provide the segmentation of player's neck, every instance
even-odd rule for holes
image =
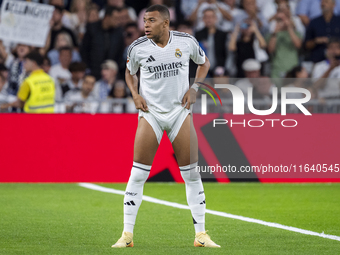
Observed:
[[[158,46],[163,48],[164,47],[167,45],[170,37],[170,31],[168,30],[166,31],[165,31],[163,35],[161,37],[153,39],[153,40]]]

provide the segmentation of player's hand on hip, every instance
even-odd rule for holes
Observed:
[[[196,101],[196,91],[193,89],[189,89],[184,96],[182,100],[182,106],[189,110],[191,105],[192,103],[193,105]]]
[[[148,111],[149,110],[145,100],[142,96],[138,95],[134,96],[133,98],[135,105],[136,109],[140,109],[144,112]]]

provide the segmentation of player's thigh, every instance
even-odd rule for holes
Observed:
[[[154,131],[150,124],[146,121],[146,119],[142,117],[139,121],[136,133],[134,147],[134,161],[140,163],[148,165],[152,165],[153,160],[155,155],[158,148],[158,142]]]
[[[194,127],[192,118],[191,114],[188,114],[181,127],[177,135],[172,144],[179,166],[183,166],[188,165],[194,163],[198,161],[198,144],[196,132]]]

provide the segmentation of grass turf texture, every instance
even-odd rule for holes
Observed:
[[[194,232],[190,211],[151,203],[144,201],[140,208],[134,234],[135,248],[115,249],[109,247],[121,236],[123,216],[123,196],[95,191],[86,189],[75,184],[0,184],[0,254],[199,254],[340,254],[340,242],[269,227],[257,224],[206,214],[206,226],[212,239],[223,247],[218,249],[197,248],[193,246]],[[340,236],[340,184],[266,184],[244,183],[226,184],[204,183],[208,209],[216,210],[296,227],[317,232]],[[164,200],[186,204],[185,189],[184,184],[164,183],[146,183],[143,194]],[[126,184],[102,184],[102,186],[123,190]]]

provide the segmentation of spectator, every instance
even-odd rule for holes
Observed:
[[[226,70],[222,67],[216,67],[213,73],[213,84],[229,84],[229,74],[227,70]],[[231,96],[230,90],[224,88],[220,90],[219,94],[221,98],[230,98]]]
[[[125,68],[125,60],[123,61],[124,46],[124,42],[123,29],[120,27],[118,27],[117,16],[117,11],[113,8],[108,8],[105,16],[103,20],[94,23],[88,24],[86,33],[84,37],[83,43],[81,49],[81,55],[83,60],[90,69],[92,74],[97,78],[95,79],[100,79],[101,68],[100,67],[106,58],[107,59],[115,60],[122,69]]]
[[[8,84],[6,78],[0,72],[0,104],[5,103],[12,103],[16,101],[17,100],[16,96],[11,95],[7,92],[7,88]],[[1,113],[1,108],[0,111]],[[2,111],[4,110],[3,108]]]
[[[195,30],[199,30],[203,29],[205,25],[203,19],[204,14],[205,10],[210,9],[214,10],[216,15],[217,20],[216,25],[218,29],[222,30],[223,28],[223,23],[224,19],[230,21],[232,20],[232,16],[229,12],[229,7],[221,3],[216,0],[200,0],[196,6],[196,7],[192,12],[187,18],[192,24],[195,24]]]
[[[65,12],[62,18],[62,22],[64,26],[72,30],[78,39],[78,43],[80,43],[85,33],[85,31],[87,20],[87,11],[89,7],[90,0],[72,0],[70,10],[70,12]]]
[[[98,104],[95,100],[95,98],[93,94],[93,90],[95,83],[96,80],[94,76],[90,75],[86,75],[84,78],[83,85],[81,89],[82,90],[72,90],[68,91],[65,95],[66,107],[66,112],[81,113],[94,113],[96,112],[98,108]]]
[[[135,21],[131,19],[129,15],[129,11],[128,7],[124,6],[124,7],[117,9],[118,17],[118,26],[124,28],[128,23],[135,22]]]
[[[263,17],[268,21],[269,21],[272,16],[276,13],[276,9],[275,2],[274,0],[256,0],[256,4],[258,9]]]
[[[103,8],[105,6],[106,2],[106,0],[93,0],[91,1],[99,7],[97,8]]]
[[[210,71],[214,70],[218,66],[224,67],[226,61],[227,53],[226,47],[227,37],[227,33],[220,30],[216,28],[217,17],[214,9],[206,9],[203,14],[203,19],[205,26],[204,28],[196,33],[196,39],[198,40],[210,61]]]
[[[56,42],[56,38],[58,34],[64,32],[68,34],[69,34],[72,39],[73,44],[76,48],[78,47],[78,43],[76,38],[72,30],[64,26],[63,27],[62,19],[64,11],[64,9],[63,5],[60,5],[60,1],[56,0],[51,0],[51,4],[54,5],[55,9],[53,13],[52,20],[52,25],[51,36],[50,40],[51,40],[50,46],[47,50],[51,50],[55,47],[54,43]]]
[[[11,60],[12,62],[14,57],[12,55],[12,58],[9,58],[9,54],[8,53],[9,51],[6,46],[7,46],[7,45],[6,41],[5,44],[1,39],[0,42],[0,63],[6,65],[7,69],[10,66]],[[9,44],[11,43],[9,42],[8,42]]]
[[[188,21],[184,21],[182,22],[177,24],[177,31],[182,32],[189,33],[187,34],[193,35],[193,31],[192,24]],[[190,58],[189,67],[189,77],[190,79],[194,79],[196,74],[197,67],[197,63],[196,65]],[[193,83],[193,80],[190,80],[190,83]]]
[[[6,96],[7,95],[6,90],[7,81],[5,77],[4,76],[0,74],[0,102],[8,101],[5,99],[7,99]]]
[[[87,22],[90,23],[96,22],[100,20],[99,17],[99,8],[97,4],[93,3],[92,2],[89,6],[87,15],[88,19],[87,17]]]
[[[224,9],[228,10],[231,16],[232,16],[232,20],[230,20],[224,19],[222,24],[222,28],[221,28],[223,31],[230,32],[234,30],[234,20],[239,20],[241,15],[243,15],[244,11],[237,7],[236,0],[225,0],[220,4],[224,5]]]
[[[61,32],[63,33],[59,33],[56,38],[56,42],[54,43],[55,47],[55,48],[49,51],[47,55],[51,62],[51,64],[52,66],[60,63],[59,60],[59,49],[63,47],[68,47],[73,48],[73,45],[72,40],[69,34],[67,33]],[[81,60],[81,58],[79,52],[73,49],[72,52],[72,62],[80,62]]]
[[[243,9],[244,9],[243,13],[237,16],[234,20],[235,24],[240,24],[244,22],[246,20],[251,20],[256,22],[257,26],[262,33],[265,34],[268,30],[268,22],[266,18],[258,11],[258,6],[257,8],[256,0],[242,0],[241,3]]]
[[[309,75],[306,69],[300,65],[295,67],[287,73],[285,81],[285,83],[289,84],[284,86],[286,87],[301,88],[305,88],[309,90],[313,96],[312,95],[312,99],[315,99],[315,91],[313,91],[309,83],[310,83],[310,79],[308,79]],[[294,92],[289,92],[291,93],[287,93],[286,97],[290,99],[300,99],[305,97],[306,96],[302,93]],[[288,105],[287,108],[289,112],[293,113],[297,113],[300,111],[298,107],[295,106],[297,105]]]
[[[70,64],[69,69],[69,70],[71,74],[71,79],[67,80],[67,81],[61,84],[58,84],[58,99],[61,99],[68,91],[73,90],[81,90],[82,85],[84,76],[85,76],[86,66],[84,63],[80,62],[74,62]]]
[[[204,2],[203,0],[199,1],[200,0],[180,0],[180,3],[176,3],[176,7],[180,9],[180,12],[183,16],[183,20],[182,20],[180,21],[181,23],[184,19],[186,21],[189,21],[190,16],[194,11],[197,7],[200,2]]]
[[[8,90],[9,94],[14,95],[16,95],[19,89],[20,83],[21,85],[23,81],[26,77],[26,71],[24,67],[24,59],[27,54],[32,50],[32,47],[22,44],[18,44],[14,50],[14,54],[15,58],[10,65],[9,69],[8,82]],[[7,57],[10,58],[10,56]]]
[[[268,77],[261,77],[261,66],[260,62],[254,59],[249,59],[244,62],[242,66],[246,76],[247,77],[238,81],[234,84],[243,91],[245,98],[248,98],[248,88],[252,88],[252,99],[260,99],[267,103],[264,106],[260,105],[259,106],[254,104],[254,107],[259,110],[269,109],[272,105],[272,91],[275,86],[272,83]]]
[[[316,18],[322,15],[323,13],[320,3],[320,0],[300,0],[297,6],[296,13],[298,15],[305,26],[308,26],[311,20]],[[339,15],[340,15],[340,1],[338,0],[332,0],[335,4],[334,14]]]
[[[329,42],[329,38],[333,37],[340,38],[340,16],[337,16],[334,14],[335,2],[334,0],[322,0],[321,2],[322,16],[316,18],[311,21],[308,27],[306,33],[305,44],[307,50],[311,51],[311,60],[315,63],[319,62],[325,59],[324,51],[325,53],[327,43]]]
[[[296,13],[297,3],[301,0],[275,0],[273,4],[274,6],[274,11],[275,12],[271,13],[271,18],[270,16],[269,22],[270,22],[274,19],[277,12],[277,10],[281,3],[288,3],[291,15],[294,17],[296,16],[300,21],[303,26],[305,26],[304,25],[301,20],[299,16],[298,17]],[[264,1],[266,0],[261,0]]]
[[[299,50],[302,45],[302,36],[296,29],[295,23],[291,16],[289,7],[287,2],[285,3],[281,3],[278,9],[278,12],[274,21],[275,29],[268,39],[268,51],[271,55],[271,78],[284,78],[287,71],[291,70],[293,67],[298,65],[299,61]]]
[[[308,87],[309,80],[308,79],[309,75],[306,69],[300,65],[298,65],[291,69],[287,74],[285,78],[286,78],[286,83],[288,83],[289,84],[284,86],[286,87],[290,87],[303,88]],[[300,93],[288,93],[287,96],[287,98],[303,98],[304,96],[304,94]]]
[[[95,98],[99,100],[105,100],[113,89],[117,79],[118,70],[118,66],[116,62],[111,60],[106,60],[101,66],[101,76],[102,78],[95,84],[94,93]]]
[[[129,19],[134,22],[137,22],[137,16],[135,10],[131,7],[127,7],[125,3],[125,0],[107,0],[107,4],[105,8],[104,8],[99,12],[99,16],[100,18],[104,18],[107,11],[107,9],[112,8],[112,7],[118,10],[120,10],[124,8],[127,8]]]
[[[262,77],[258,79],[250,79],[251,82],[253,86],[253,93],[252,98],[254,99],[258,99],[267,101],[268,103],[270,102],[269,106],[271,106],[272,100],[272,95],[274,86],[269,77]]]
[[[0,64],[0,75],[2,75],[5,79],[8,87],[8,71],[7,67],[3,64]]]
[[[124,52],[123,59],[127,59],[127,52],[128,48],[134,41],[140,37],[140,32],[136,23],[130,23],[126,25],[125,28],[124,34],[125,46]]]
[[[339,97],[340,95],[339,81],[340,75],[340,39],[334,38],[329,41],[326,52],[326,57],[327,59],[316,64],[312,73],[312,78],[318,81],[314,85],[315,89],[317,89],[318,93],[321,98],[330,98]]]
[[[117,101],[112,104],[112,110],[109,112],[116,113],[135,113],[137,112],[133,99],[128,94],[126,89],[127,87],[124,81],[122,80],[118,80],[110,93],[110,97],[114,98],[115,99],[126,99],[125,103],[121,102],[117,102]]]
[[[55,95],[55,85],[53,79],[40,68],[43,62],[43,58],[38,52],[32,51],[25,56],[24,66],[25,70],[31,74],[26,78],[21,86],[17,96],[18,99],[14,102],[5,104],[0,107],[4,109],[11,107],[16,107],[20,108],[24,107],[24,111],[27,113],[54,113]]]
[[[288,0],[276,0],[277,4],[277,10],[275,14],[270,20],[269,29],[270,29],[270,33],[273,33],[275,30],[277,21],[279,20],[280,21],[281,20],[280,15],[281,17],[283,12],[290,19],[291,19],[296,31],[300,34],[303,39],[305,36],[305,27],[302,22],[300,18],[292,13],[291,8],[289,8],[289,5],[290,1]]]
[[[248,88],[250,87],[254,87],[254,84],[260,80],[261,76],[261,64],[258,60],[254,59],[248,59],[242,64],[242,68],[245,74],[245,78],[243,79],[238,80],[234,85],[238,87],[243,91],[244,95],[248,95]]]
[[[138,27],[141,32],[144,32],[144,15],[146,10],[149,6],[158,4],[159,5],[165,5],[168,7],[170,14],[170,20],[171,22],[175,22],[176,20],[176,16],[175,9],[172,7],[167,3],[166,4],[164,0],[150,0],[149,5],[145,8],[141,10],[138,16]]]
[[[71,74],[69,70],[69,67],[71,63],[72,59],[72,48],[65,46],[67,47],[61,47],[59,50],[59,59],[60,63],[55,65],[51,67],[49,74],[60,84],[62,84],[66,82],[70,79],[71,79]]]
[[[49,58],[45,56],[43,60],[43,62],[42,66],[41,66],[45,73],[49,73],[49,72],[51,68],[51,62]]]
[[[187,33],[191,35],[195,34],[193,32],[192,24],[188,21],[184,21],[179,23],[178,22],[176,30],[180,32],[181,32]]]
[[[265,40],[261,34],[255,22],[251,20],[247,20],[241,24],[237,24],[233,33],[231,36],[229,44],[229,51],[234,52],[235,58],[234,62],[236,63],[237,73],[237,77],[242,79],[245,75],[242,66],[245,60],[250,59],[260,58],[260,54],[255,52],[259,52],[259,48],[264,50],[267,46],[267,45]],[[265,57],[263,60],[266,61]]]

